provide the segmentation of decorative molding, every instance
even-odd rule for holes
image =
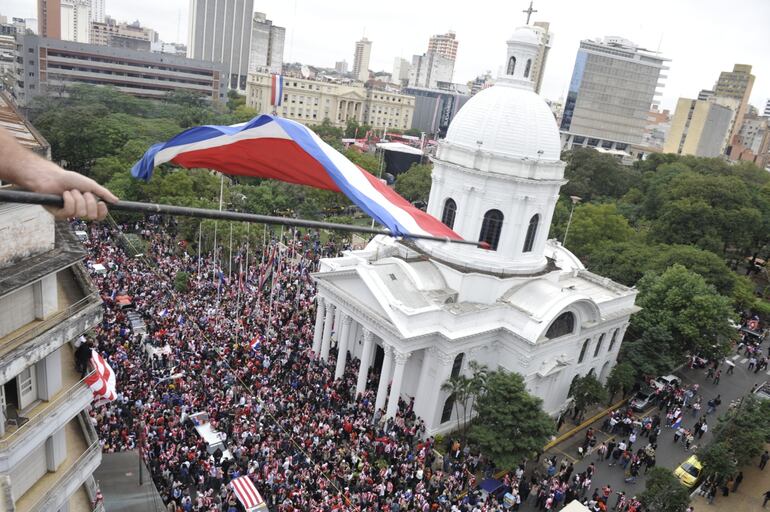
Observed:
[[[394,350],[394,355],[396,364],[400,365],[404,365],[408,360],[412,354],[411,352],[403,352],[396,350]]]
[[[435,356],[440,362],[444,366],[448,365],[454,361],[456,354],[451,354],[438,349],[434,347],[430,347],[435,350]]]
[[[345,313],[341,313],[343,314],[343,325],[351,326],[350,325],[353,320],[351,316]]]

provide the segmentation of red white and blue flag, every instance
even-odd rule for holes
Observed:
[[[149,180],[155,167],[168,162],[188,168],[209,168],[228,174],[276,179],[281,181],[344,193],[350,200],[397,236],[426,235],[458,240],[462,238],[437,219],[413,206],[379,179],[359,167],[326,143],[311,130],[302,124],[276,116],[261,115],[245,123],[229,126],[202,126],[189,129],[164,142],[153,145],[133,167],[131,171],[133,177]]]
[[[275,106],[279,106],[282,104],[283,96],[283,76],[279,74],[271,74],[271,105]]]
[[[97,351],[92,349],[91,354],[91,361],[94,371],[84,378],[85,385],[88,385],[93,392],[97,406],[107,402],[116,401],[116,380],[114,372],[110,366]]]

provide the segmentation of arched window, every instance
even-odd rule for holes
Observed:
[[[513,75],[515,69],[516,61],[515,57],[512,56],[509,58],[507,70],[507,75]]]
[[[572,333],[574,329],[575,321],[575,315],[571,312],[565,312],[555,319],[546,332],[546,338],[551,339],[557,338]]]
[[[579,358],[578,363],[582,363],[583,361],[590,342],[590,338],[586,339],[582,347]]]
[[[615,344],[619,329],[615,329],[612,335],[610,343],[608,350],[608,352],[612,352],[614,345]]]
[[[531,59],[528,59],[526,63],[524,74],[524,77],[528,79],[529,75],[531,67]]]
[[[462,366],[464,358],[464,353],[459,353],[455,358],[453,364],[451,375],[452,378],[455,378],[459,376]]]
[[[525,239],[522,252],[531,252],[533,248],[539,222],[539,214],[534,214],[530,220]]]
[[[594,354],[593,356],[595,359],[598,355],[602,345],[605,335],[606,334],[602,333],[595,348]]]
[[[457,207],[455,201],[451,198],[447,198],[444,205],[441,222],[451,229],[453,227],[455,219]]]
[[[503,214],[498,210],[494,209],[486,212],[482,224],[481,231],[479,237],[479,242],[486,242],[491,250],[496,250],[498,245],[503,223]]]
[[[444,423],[448,422],[451,418],[452,410],[454,406],[455,399],[455,395],[453,394],[446,399],[443,409],[440,423]]]

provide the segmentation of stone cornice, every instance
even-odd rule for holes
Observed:
[[[467,167],[434,157],[430,160],[434,162],[451,169],[460,171],[464,173],[478,176],[482,178],[487,178],[492,177],[503,180],[529,184],[540,184],[557,185],[561,186],[567,183],[568,179],[540,179],[526,178],[492,171],[488,171]],[[554,163],[544,162],[540,161],[537,165],[541,167],[555,166],[563,163],[562,162]],[[498,155],[495,155],[494,158],[502,158]],[[511,160],[519,162],[522,160],[516,159]]]

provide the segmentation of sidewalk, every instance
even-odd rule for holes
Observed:
[[[744,476],[743,481],[735,493],[731,492],[728,497],[723,497],[720,490],[713,505],[709,505],[706,498],[696,493],[691,502],[696,511],[730,512],[757,511],[762,510],[763,494],[770,489],[770,466],[761,471],[758,467],[758,459],[749,466],[742,468]],[[770,510],[769,502],[765,510]],[[770,449],[770,445],[766,446]]]

